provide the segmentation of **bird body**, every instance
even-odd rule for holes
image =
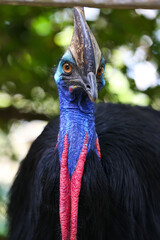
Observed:
[[[100,162],[96,152],[91,149],[87,155],[83,174],[79,199],[78,228],[77,239],[86,240],[90,239],[109,240],[125,239],[130,240],[157,240],[160,236],[160,170],[160,113],[149,108],[141,107],[132,107],[128,105],[100,103],[96,106],[95,125],[99,139],[102,157]],[[9,209],[12,222],[11,235],[10,239],[21,240],[39,240],[44,239],[48,240],[61,239],[61,232],[59,214],[59,192],[60,164],[58,154],[58,150],[56,147],[59,128],[59,118],[57,118],[49,123],[41,134],[32,145],[28,154],[22,163],[18,174],[12,189],[11,203]]]
[[[60,104],[60,116],[48,124],[42,133],[35,141],[21,165],[18,173],[10,192],[9,216],[10,224],[10,240],[55,240],[59,239],[66,240],[126,240],[156,240],[160,238],[160,139],[160,112],[150,108],[140,107],[132,107],[128,105],[100,103],[95,107],[94,102],[97,97],[97,92],[104,84],[104,73],[105,61],[91,32],[84,18],[83,8],[76,7],[74,11],[75,22],[73,36],[70,46],[61,59],[54,76],[58,88]]]

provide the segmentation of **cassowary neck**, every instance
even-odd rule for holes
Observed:
[[[90,101],[88,97],[79,96],[73,100],[69,100],[63,96],[62,96],[60,91],[60,127],[58,141],[58,146],[60,165],[60,203],[59,207],[62,238],[62,240],[76,240],[77,238],[78,209],[79,195],[81,187],[81,182],[83,174],[84,167],[87,155],[90,150],[96,151],[100,158],[100,152],[97,135],[95,129],[94,104]]]
[[[83,109],[83,106],[78,106],[77,104],[73,103],[67,104],[69,106],[60,105],[60,120],[59,141],[59,148],[60,160],[61,158],[64,146],[64,138],[67,133],[69,143],[68,156],[68,170],[71,177],[76,167],[77,162],[84,144],[84,141],[87,133],[88,137],[87,152],[92,149],[92,150],[96,149],[96,139],[95,124],[94,109],[94,105],[90,106],[90,109],[88,108]]]

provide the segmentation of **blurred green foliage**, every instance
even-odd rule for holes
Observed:
[[[57,63],[69,43],[72,34],[73,26],[73,19],[71,9],[64,9],[16,6],[1,6],[0,11],[0,107],[4,107],[12,106],[23,111],[28,112],[32,111],[36,113],[42,113],[52,117],[58,113],[58,96],[56,87],[54,82],[51,78],[53,68]],[[120,52],[119,48],[123,46],[134,54],[139,47],[144,47],[146,56],[144,60],[156,63],[158,74],[160,70],[160,66],[159,62],[160,52],[159,40],[156,36],[155,32],[159,30],[160,14],[158,13],[156,17],[152,19],[148,19],[142,15],[138,14],[133,10],[114,10],[102,9],[100,15],[96,21],[90,21],[89,24],[95,35],[105,57],[109,63],[106,68],[107,84],[100,94],[100,100],[105,100],[115,102],[119,101],[131,103],[135,103],[134,98],[140,91],[136,86],[134,80],[127,75],[128,67],[121,58],[121,64],[117,64]],[[157,85],[156,87],[144,90],[143,97],[144,101],[139,101],[139,104],[151,104],[158,109],[160,89]],[[118,83],[118,77],[122,78],[122,84],[126,90],[130,92],[130,96],[126,97],[121,96],[126,95],[116,91],[116,81],[114,87],[112,81],[108,79],[108,69],[112,70],[116,70],[117,74],[116,78]],[[145,35],[153,43],[149,45],[146,39],[143,39]]]
[[[12,6],[0,6],[0,133],[0,139],[3,144],[3,152],[5,152],[5,145],[7,145],[7,135],[3,137],[10,129],[14,120],[21,119],[22,112],[29,116],[28,119],[32,120],[32,115],[29,115],[31,113],[37,114],[37,118],[43,115],[49,118],[53,117],[59,113],[58,104],[58,95],[56,86],[52,78],[53,73],[53,69],[69,44],[72,35],[73,27],[73,21],[72,10],[68,8],[65,9],[59,8]],[[155,108],[160,110],[160,82],[159,78],[160,72],[160,14],[157,10],[154,17],[147,17],[139,12],[134,10],[119,10],[101,9],[100,14],[96,21],[90,21],[88,22],[107,61],[106,68],[106,84],[99,96],[99,101],[106,101],[119,102],[143,105],[151,105]],[[157,82],[145,88],[141,92],[134,78],[134,68],[140,63],[154,65]],[[7,229],[5,224],[4,210],[5,208],[4,199],[7,193],[0,187],[0,234],[6,235]],[[146,80],[146,74],[142,70],[141,74],[144,85]],[[8,108],[12,113],[5,114]],[[15,154],[9,153],[10,157]]]
[[[4,186],[0,186],[0,236],[7,235],[7,222],[6,218],[7,220],[6,213],[7,197],[7,193],[8,187]]]

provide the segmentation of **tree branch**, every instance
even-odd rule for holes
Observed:
[[[22,5],[41,6],[51,6],[58,7],[56,6],[63,7],[67,7],[80,6],[97,7],[102,8],[100,7],[113,8],[121,8],[125,9],[130,8],[145,8],[160,9],[160,0],[66,0],[68,1],[64,0],[0,0],[0,4],[7,5]]]
[[[0,240],[7,240],[7,238],[3,236],[0,236]]]
[[[9,121],[11,119],[21,120],[23,119],[28,121],[35,120],[43,120],[47,121],[49,120],[49,116],[43,115],[45,114],[41,114],[30,112],[24,112],[23,110],[19,110],[15,108],[12,106],[11,106],[7,108],[0,108],[0,120],[3,121]]]

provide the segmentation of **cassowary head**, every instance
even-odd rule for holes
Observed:
[[[97,98],[98,90],[103,87],[104,83],[103,73],[104,75],[105,62],[97,43],[85,20],[83,9],[84,8],[78,7],[73,8],[74,16],[74,27],[73,36],[69,47],[61,59],[59,63],[54,77],[59,90],[60,110],[60,126],[58,138],[58,149],[60,165],[60,195],[59,206],[62,240],[77,240],[78,209],[79,197],[81,186],[81,182],[86,159],[90,151],[94,151],[99,161],[100,159],[100,151],[97,134],[95,130],[94,113],[94,103]]]
[[[93,103],[97,98],[98,94],[98,90],[104,86],[105,82],[103,77],[105,65],[105,61],[103,57],[96,41],[87,23],[86,24],[83,8],[79,7],[75,7],[73,10],[74,14],[74,29],[72,39],[70,45],[60,61],[56,72],[54,77],[60,91],[60,88],[66,96],[68,101],[73,99],[74,94],[79,95],[85,92]]]

